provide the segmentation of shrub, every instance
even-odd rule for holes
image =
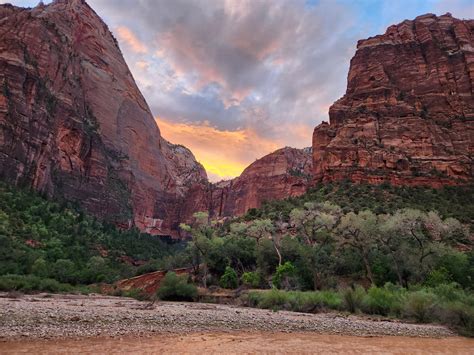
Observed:
[[[362,287],[358,286],[354,288],[348,288],[342,291],[342,294],[344,302],[344,308],[350,312],[354,313],[360,310],[362,306],[366,292]]]
[[[399,312],[399,300],[396,293],[386,288],[380,288],[373,285],[367,292],[366,296],[363,302],[363,308],[364,312],[372,314],[377,314],[385,316],[391,313],[395,313],[395,314]]]
[[[443,308],[441,312],[441,318],[443,322],[448,324],[452,326],[458,330],[462,335],[470,336],[474,336],[474,307],[465,304],[461,302],[457,301],[446,304]]]
[[[291,262],[287,261],[283,265],[279,265],[276,270],[275,274],[273,275],[272,282],[275,287],[279,289],[281,288],[288,289],[294,286],[295,280],[296,268]]]
[[[260,274],[257,272],[244,272],[242,276],[242,283],[246,286],[250,287],[255,288],[259,287],[261,282]]]
[[[37,276],[33,275],[4,275],[0,277],[0,291],[18,291],[27,293],[35,291],[58,292],[70,292],[74,290],[74,289],[71,285],[58,282],[57,280],[47,278],[43,279]]]
[[[188,283],[186,276],[179,276],[172,272],[168,272],[164,278],[157,292],[157,296],[162,300],[185,301],[194,301],[197,297],[197,289],[195,285]]]
[[[448,284],[440,284],[436,286],[436,287],[432,289],[434,293],[438,298],[440,301],[445,302],[452,301],[456,301],[460,300],[465,297],[464,291],[460,288],[458,284],[454,283],[450,283]]]
[[[121,296],[133,298],[141,301],[145,300],[149,300],[150,298],[147,294],[142,291],[143,290],[133,288],[129,290],[121,292]]]
[[[220,286],[224,288],[230,289],[234,289],[238,287],[238,277],[236,272],[232,267],[228,266],[227,266],[223,275],[221,276],[220,281]]]
[[[342,299],[338,293],[331,291],[303,292],[299,291],[285,291],[274,289],[267,291],[254,291],[249,293],[248,298],[249,306],[275,310],[282,309],[299,312],[314,312],[323,309],[339,309],[342,303]]]
[[[417,321],[422,323],[427,322],[432,319],[433,315],[433,311],[435,307],[436,303],[436,296],[432,293],[425,290],[422,290],[414,292],[410,292],[405,299],[403,306],[403,312],[405,316],[414,318]]]
[[[429,286],[434,287],[441,284],[446,284],[450,282],[451,278],[449,273],[447,269],[443,267],[440,268],[432,271],[431,271],[425,283],[425,285]]]

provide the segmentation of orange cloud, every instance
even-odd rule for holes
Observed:
[[[171,142],[185,145],[193,152],[197,159],[205,168],[208,174],[210,180],[215,181],[232,178],[238,176],[250,164],[257,159],[279,148],[278,143],[259,136],[250,129],[245,129],[234,131],[223,131],[209,125],[210,124],[177,123],[171,122],[163,118],[156,117],[156,119],[163,137]]]
[[[127,44],[135,53],[144,54],[148,52],[148,49],[145,44],[140,41],[130,29],[124,26],[120,26],[118,27],[117,27],[115,32],[116,32],[120,40],[121,40]]]

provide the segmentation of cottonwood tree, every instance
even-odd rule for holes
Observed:
[[[260,245],[262,239],[265,238],[270,239],[274,230],[273,222],[269,219],[257,219],[253,221],[248,227],[246,231],[248,236],[252,237],[257,241],[257,245]]]
[[[195,220],[192,226],[182,223],[180,224],[180,228],[190,234],[191,237],[190,248],[193,255],[192,260],[193,267],[196,275],[199,275],[202,267],[203,275],[203,286],[207,288],[207,281],[208,265],[210,260],[209,256],[212,245],[211,240],[214,232],[211,225],[208,214],[207,212],[198,212],[192,215]]]
[[[375,214],[370,211],[362,211],[357,214],[353,212],[350,212],[342,217],[335,234],[338,239],[338,243],[340,247],[350,247],[360,256],[363,261],[365,267],[367,279],[374,285],[375,282],[370,261],[370,253],[372,249],[376,247],[376,236],[378,232],[377,217]]]
[[[434,243],[439,233],[440,224],[436,225],[427,223],[429,219],[427,214],[421,211],[412,209],[404,209],[396,212],[392,217],[395,231],[398,237],[403,239],[409,245],[403,257],[413,275],[418,275],[416,278],[420,281],[427,268],[426,263],[429,257],[435,254],[435,250]],[[429,217],[433,222],[433,215]]]
[[[454,245],[468,238],[468,230],[458,221],[452,218],[442,220],[437,212],[424,212],[412,209],[403,209],[397,211],[390,219],[384,230],[393,235],[392,241],[399,249],[393,251],[399,261],[402,261],[415,277],[416,281],[421,281],[432,267],[436,260],[444,251],[443,245]]]
[[[406,260],[406,254],[410,248],[407,244],[405,238],[401,237],[398,231],[399,227],[399,219],[391,215],[383,215],[379,217],[379,232],[376,236],[377,240],[382,251],[389,255],[392,260],[394,266],[394,270],[397,276],[399,284],[406,287],[408,282],[404,276],[406,268],[404,260]]]
[[[294,209],[290,212],[290,225],[298,234],[306,245],[303,254],[311,269],[313,274],[313,285],[315,289],[321,289],[323,286],[323,276],[328,273],[331,267],[330,244],[332,237],[332,233],[339,222],[342,215],[342,211],[339,206],[326,202],[324,203],[306,203],[302,209],[298,208]]]

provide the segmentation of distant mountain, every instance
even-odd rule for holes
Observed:
[[[238,178],[216,184],[212,193],[211,215],[217,217],[240,216],[252,208],[259,208],[264,201],[277,200],[301,195],[305,193],[311,181],[312,159],[311,148],[300,149],[285,147],[265,156],[248,166]]]

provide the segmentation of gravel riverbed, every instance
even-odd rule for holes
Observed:
[[[111,337],[126,336],[147,336],[157,334],[189,334],[199,332],[307,332],[324,334],[366,336],[383,336],[388,335],[422,337],[446,337],[455,335],[445,326],[412,324],[397,321],[373,320],[362,317],[332,313],[311,314],[282,311],[276,312],[265,310],[225,305],[198,303],[160,302],[148,307],[150,302],[142,302],[129,298],[98,295],[56,295],[46,294],[11,296],[0,292],[0,341],[18,340],[96,337],[101,336]]]

